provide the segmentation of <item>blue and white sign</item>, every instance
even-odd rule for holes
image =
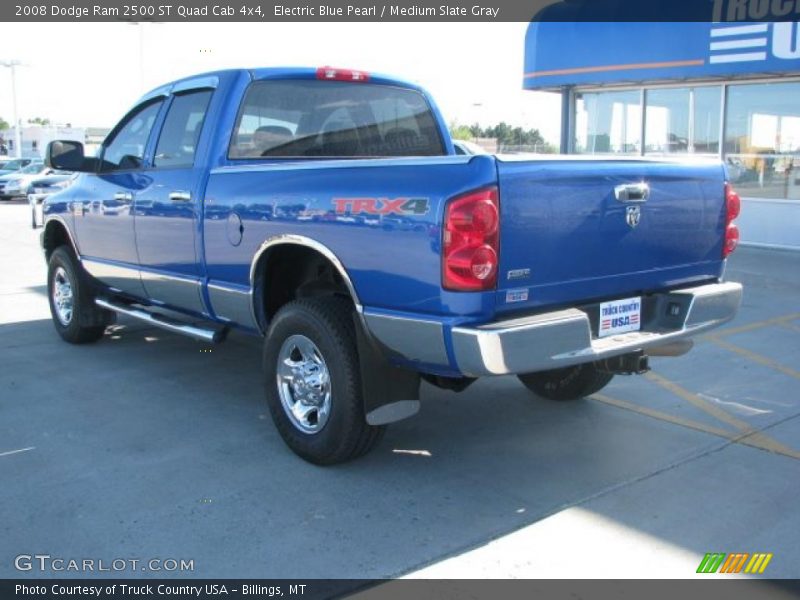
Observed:
[[[698,79],[739,75],[800,73],[800,22],[681,22],[677,23],[635,22],[611,23],[589,22],[532,22],[527,31],[523,87],[527,89],[552,89],[567,85],[581,85],[680,79]]]

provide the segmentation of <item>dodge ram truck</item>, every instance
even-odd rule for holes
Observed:
[[[727,257],[738,244],[739,197],[727,183],[722,162],[618,157],[457,155],[440,112],[425,90],[406,81],[361,71],[326,67],[225,70],[182,79],[148,92],[112,130],[95,156],[86,156],[81,143],[53,141],[46,152],[49,167],[80,173],[73,185],[45,200],[41,241],[48,264],[48,297],[56,332],[70,344],[97,342],[119,313],[209,343],[220,343],[232,329],[263,337],[264,390],[271,416],[281,437],[297,455],[316,464],[335,464],[363,455],[376,445],[388,424],[418,412],[421,382],[460,392],[479,377],[513,374],[537,396],[559,401],[581,398],[601,390],[617,374],[644,373],[650,356],[679,356],[691,349],[691,337],[732,319],[741,303],[742,286],[722,280]]]

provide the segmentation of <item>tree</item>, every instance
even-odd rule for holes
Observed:
[[[468,140],[478,138],[495,138],[499,146],[520,146],[531,147],[539,152],[555,152],[555,147],[546,142],[538,129],[524,129],[520,126],[512,126],[505,122],[501,122],[493,126],[482,128],[477,122],[471,126],[461,125],[454,121],[450,125],[451,138]]]
[[[456,121],[452,121],[449,126],[450,134],[453,139],[462,140],[469,140],[473,139],[471,128],[465,125],[459,125]]]
[[[10,124],[3,119],[4,118],[0,117],[0,131],[6,130],[10,128]]]
[[[28,119],[28,123],[30,124],[43,126],[47,126],[51,124],[51,123],[50,119],[46,118],[36,117],[32,119]]]

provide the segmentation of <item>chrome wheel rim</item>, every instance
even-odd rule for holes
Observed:
[[[60,323],[67,327],[73,318],[73,307],[74,299],[72,287],[69,277],[63,267],[58,267],[55,272],[53,280],[52,293],[52,300],[56,315]]]
[[[329,372],[324,358],[316,345],[307,337],[299,334],[288,337],[283,343],[278,354],[277,375],[277,386],[282,406],[293,426],[304,433],[315,434],[323,429],[330,415],[331,403],[331,385]]]

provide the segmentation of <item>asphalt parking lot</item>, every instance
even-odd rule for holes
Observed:
[[[331,469],[306,465],[284,446],[268,417],[262,397],[258,341],[237,337],[216,348],[123,319],[99,344],[77,347],[60,342],[51,324],[45,293],[45,268],[26,205],[2,203],[0,213],[0,577],[82,575],[68,572],[18,572],[13,560],[20,554],[46,554],[67,559],[193,559],[194,571],[170,574],[203,578],[558,577],[692,577],[705,552],[773,552],[765,577],[800,577],[800,392],[800,253],[740,248],[729,263],[728,279],[745,282],[745,301],[739,317],[719,332],[703,337],[687,357],[653,359],[653,372],[640,378],[617,377],[603,392],[581,402],[558,404],[535,398],[513,377],[482,380],[460,395],[425,386],[421,414],[391,427],[378,449],[362,460]],[[164,572],[134,570],[111,574],[142,577],[163,576]]]

